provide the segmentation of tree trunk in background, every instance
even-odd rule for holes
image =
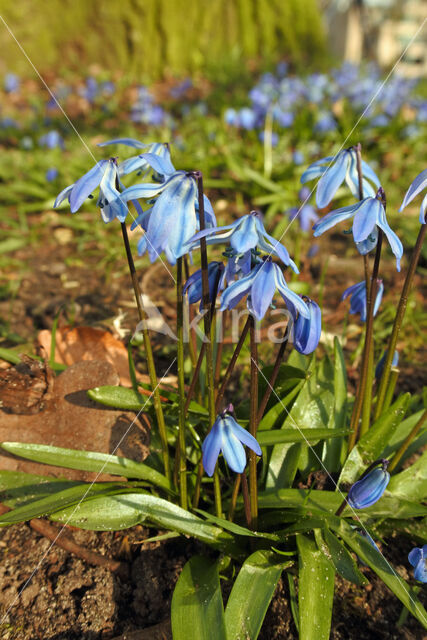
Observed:
[[[88,66],[97,65],[103,69],[123,74],[136,81],[154,80],[170,75],[182,76],[221,70],[247,59],[269,62],[285,58],[299,65],[325,54],[326,47],[322,22],[315,0],[82,0],[0,0],[2,15],[36,67],[45,72],[52,68],[57,72],[69,69],[88,76]],[[4,26],[0,23],[2,50],[0,72],[12,71],[25,75],[31,74],[31,68]]]

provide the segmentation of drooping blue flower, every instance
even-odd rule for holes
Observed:
[[[200,268],[190,276],[183,288],[183,294],[188,293],[188,302],[191,304],[201,301],[200,306],[201,311],[203,308],[203,300],[202,271]],[[224,266],[222,262],[214,261],[211,261],[208,266],[209,299],[211,303],[215,294],[215,290],[219,288],[221,278],[224,271]]]
[[[251,213],[241,217],[230,225],[203,230],[196,234],[191,240],[192,245],[205,236],[208,245],[219,244],[228,241],[237,254],[242,254],[257,247],[262,250],[280,258],[285,265],[290,266],[297,274],[299,272],[295,264],[291,259],[287,250],[280,242],[267,233],[262,222],[261,216],[257,211],[252,211]]]
[[[378,381],[382,376],[383,372],[385,363],[387,358],[388,351],[386,350],[380,360],[379,360],[375,370],[375,377]],[[392,361],[391,366],[393,367],[397,367],[399,362],[399,354],[397,350],[395,350]]]
[[[58,176],[58,169],[54,167],[50,167],[46,172],[45,176],[47,181],[50,182],[54,181]]]
[[[57,197],[54,204],[54,208],[60,205],[63,200],[67,197],[70,204],[71,213],[76,213],[83,203],[92,193],[99,185],[99,196],[97,203],[101,210],[101,215],[105,223],[111,222],[116,216],[120,222],[124,222],[128,211],[126,203],[121,199],[121,195],[116,186],[116,182],[118,179],[118,172],[116,160],[113,157],[108,160],[101,160],[88,172],[84,175],[75,183],[65,188]]]
[[[414,578],[420,582],[427,583],[427,544],[420,548],[415,547],[408,555],[408,559],[410,563],[414,568]]]
[[[341,184],[345,181],[354,196],[358,198],[359,194],[356,151],[354,147],[342,150],[335,156],[331,156],[323,158],[311,164],[301,177],[301,183],[305,183],[320,177],[317,184],[316,197],[316,203],[319,208],[324,208],[330,203]],[[363,192],[364,196],[375,196],[376,190],[372,187],[371,182],[379,189],[380,185],[379,179],[371,168],[366,162],[362,160],[363,186]]]
[[[287,306],[293,318],[293,346],[301,354],[307,355],[313,352],[317,347],[320,339],[321,331],[321,312],[320,308],[315,301],[306,296],[301,296],[309,310],[310,316],[307,318],[296,312],[294,305],[287,300]]]
[[[57,130],[51,130],[39,138],[39,144],[41,147],[45,147],[49,149],[59,148],[64,149],[64,140]]]
[[[427,188],[427,168],[416,177],[410,186],[405,196],[401,206],[399,210],[400,212],[420,193]],[[427,198],[427,192],[420,206],[420,215],[419,220],[421,224],[426,224]]]
[[[349,505],[355,509],[367,508],[377,502],[383,494],[390,480],[390,475],[387,470],[388,460],[381,460],[381,466],[375,468],[358,481],[353,484],[348,493],[347,500]]]
[[[381,188],[376,197],[368,197],[352,205],[340,208],[327,214],[313,226],[314,236],[317,237],[337,224],[354,217],[352,229],[353,237],[357,247],[362,254],[366,253],[364,244],[362,250],[359,244],[367,240],[372,239],[372,247],[376,245],[377,231],[377,227],[382,229],[388,240],[392,251],[396,258],[396,266],[398,271],[400,271],[400,260],[403,254],[403,247],[400,240],[390,227],[387,220],[384,206],[381,200]]]
[[[319,220],[319,217],[314,207],[307,202],[310,196],[310,190],[306,187],[302,187],[299,192],[299,198],[302,203],[300,207],[293,207],[287,212],[291,220],[297,219],[299,223],[301,230],[305,232],[312,228],[313,224]]]
[[[20,84],[20,80],[18,76],[16,74],[12,73],[7,73],[4,78],[4,88],[7,93],[13,93],[19,90]]]
[[[203,466],[206,472],[209,476],[213,475],[219,454],[222,452],[227,463],[232,470],[237,473],[243,473],[246,465],[246,454],[243,445],[247,446],[259,456],[263,455],[261,449],[256,439],[247,431],[239,425],[230,413],[234,410],[231,404],[225,411],[218,416],[211,429],[202,446],[203,458]]]
[[[355,314],[360,313],[360,319],[362,322],[366,322],[367,314],[367,306],[366,285],[365,280],[347,288],[342,295],[342,300],[343,300],[350,296],[350,314]],[[374,317],[376,316],[382,299],[384,288],[383,281],[379,279],[373,312]]]
[[[276,290],[277,289],[286,303],[290,303],[303,317],[310,318],[310,313],[309,308],[303,300],[288,287],[281,270],[277,264],[273,263],[271,257],[268,257],[253,268],[248,275],[228,285],[221,297],[221,310],[230,309],[234,308],[243,297],[248,294],[247,306],[249,310],[258,320],[262,319],[271,303]]]

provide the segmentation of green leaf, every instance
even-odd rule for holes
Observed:
[[[21,362],[21,359],[15,349],[0,348],[0,359],[4,360],[12,364],[17,364]]]
[[[343,494],[336,492],[320,490],[288,489],[272,490],[259,493],[259,507],[264,508],[277,508],[281,509],[288,508],[299,508],[304,512],[311,512],[335,513],[343,499]],[[377,517],[398,518],[423,516],[427,514],[427,506],[415,503],[390,495],[384,494],[380,500],[369,508],[357,510],[358,517]],[[346,516],[351,514],[350,508],[346,506]]]
[[[144,522],[160,528],[175,531],[182,534],[197,538],[210,545],[219,546],[232,540],[232,536],[219,528],[209,524],[195,515],[170,502],[143,492],[123,493],[87,500],[79,505],[77,509],[68,508],[52,513],[51,518],[56,521],[65,522],[84,529],[103,530],[118,530]]]
[[[421,623],[427,630],[427,613],[414,592],[400,576],[382,554],[372,547],[370,543],[362,536],[352,529],[348,523],[341,519],[336,531],[340,536],[353,551],[357,554],[360,559],[374,571],[400,600],[413,616],[417,618]]]
[[[228,640],[256,640],[260,631],[267,610],[283,570],[293,564],[290,560],[285,562],[272,552],[259,550],[248,557],[241,568],[230,594],[225,611],[225,618]]]
[[[87,394],[90,399],[103,405],[119,409],[137,411],[141,410],[144,407],[147,411],[152,405],[152,399],[137,392],[132,389],[119,386],[107,386],[98,387],[88,390]]]
[[[303,387],[307,379],[303,379],[290,392],[265,413],[258,427],[258,432],[266,430],[273,429],[276,423],[285,411],[290,403],[299,393]]]
[[[242,526],[224,519],[216,516],[205,511],[200,509],[195,509],[196,512],[202,515],[210,522],[214,523],[223,529],[232,533],[236,535],[246,536],[258,538],[263,538],[275,541],[278,541],[279,539],[275,534],[252,531]]]
[[[427,449],[412,465],[397,475],[392,475],[390,482],[387,488],[388,492],[405,499],[423,502],[427,497]]]
[[[345,463],[338,482],[338,486],[342,483],[354,483],[371,462],[382,457],[386,444],[393,435],[398,426],[402,421],[410,399],[410,394],[406,393],[399,397],[396,401],[373,425],[352,450]]]
[[[342,542],[326,527],[325,527],[322,533],[319,528],[315,530],[315,537],[318,548],[324,553],[327,558],[333,565],[338,573],[345,579],[359,586],[367,585],[369,581],[359,570],[352,556]]]
[[[219,579],[218,563],[200,556],[194,556],[186,563],[178,580],[172,597],[171,612],[172,631],[174,640],[227,640],[224,612]]]
[[[307,442],[312,445],[324,439],[341,437],[348,434],[351,430],[347,429],[334,430],[328,429],[303,429],[297,430],[290,426],[289,428],[269,431],[262,431],[257,433],[257,440],[261,446],[267,446],[282,443]]]
[[[84,483],[54,493],[45,497],[19,507],[0,516],[0,526],[3,526],[19,522],[23,522],[33,518],[48,515],[65,506],[73,505],[94,495],[109,493],[119,490],[119,483],[100,483],[91,485]]]
[[[172,486],[165,476],[145,464],[133,461],[127,458],[97,452],[67,449],[45,445],[9,442],[2,442],[0,446],[5,450],[16,455],[41,463],[67,468],[88,471],[108,473],[129,478],[136,478],[147,481],[170,492]]]
[[[10,237],[0,243],[0,254],[9,253],[7,252],[12,252],[25,246],[28,244],[28,239],[24,237]]]
[[[335,335],[334,340],[334,407],[328,423],[328,428],[337,431],[344,429],[346,426],[347,402],[347,379],[345,359],[339,339]],[[337,472],[340,470],[343,450],[343,440],[327,440],[324,445],[322,459],[323,463],[330,473]]]
[[[0,471],[0,502],[11,508],[14,508],[42,498],[64,489],[81,485],[81,482],[64,480],[59,478],[55,478],[30,474],[14,471]]]
[[[331,623],[334,589],[334,578],[335,572],[331,564],[326,558],[322,552],[318,550],[314,541],[310,538],[301,534],[297,534],[297,542],[299,557],[299,609],[300,623],[299,636],[300,640],[329,640]]]

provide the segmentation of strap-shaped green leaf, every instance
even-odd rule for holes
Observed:
[[[69,449],[45,445],[10,442],[2,442],[0,446],[7,451],[14,454],[34,461],[61,467],[80,470],[113,474],[129,478],[136,478],[147,481],[165,490],[171,490],[170,483],[165,476],[143,463],[136,462],[127,458],[97,452]]]
[[[331,623],[334,589],[334,580],[335,572],[333,567],[322,552],[318,550],[314,540],[300,533],[297,537],[297,542],[299,557],[299,594],[298,598],[300,622],[300,640],[329,640]]]
[[[422,456],[415,461],[412,465],[400,473],[392,476],[387,489],[391,493],[396,496],[416,501],[424,501],[427,497],[427,451],[425,451]]]
[[[401,601],[411,614],[419,620],[423,626],[427,629],[427,613],[414,592],[398,574],[388,561],[375,549],[371,545],[368,541],[353,529],[350,526],[345,520],[341,519],[337,528],[337,532],[350,548],[357,554],[360,559],[372,569]],[[335,525],[331,521],[331,526]]]
[[[386,444],[404,418],[405,413],[410,399],[410,394],[407,393],[400,396],[396,401],[372,426],[367,433],[363,436],[352,450],[345,463],[340,476],[338,484],[345,483],[354,483],[370,463],[382,457]]]
[[[179,578],[173,594],[171,609],[172,632],[174,640],[227,640],[224,613],[219,578],[218,563],[200,556],[194,556],[185,565]]]
[[[248,557],[240,570],[229,597],[225,613],[225,617],[228,640],[256,640],[260,631],[263,621],[277,584],[283,570],[293,564],[289,561],[284,562],[276,553],[259,550]]]
[[[352,556],[342,542],[326,527],[322,532],[319,528],[315,530],[315,537],[318,548],[324,553],[327,558],[333,565],[338,573],[347,580],[359,586],[368,584],[368,580],[359,570]]]
[[[329,429],[338,431],[346,427],[347,401],[347,383],[346,364],[342,348],[339,340],[336,335],[334,338],[334,407],[329,419],[328,426]],[[334,439],[330,441],[326,440],[323,449],[322,459],[325,466],[331,473],[339,471],[343,460],[343,441]]]
[[[282,443],[295,443],[300,442],[312,444],[315,444],[319,441],[325,439],[342,437],[350,433],[349,429],[334,430],[330,429],[304,429],[298,430],[289,425],[289,428],[283,429],[277,429],[269,431],[261,431],[257,433],[257,440],[261,446],[267,446]]]

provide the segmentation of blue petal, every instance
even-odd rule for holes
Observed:
[[[101,147],[107,146],[113,144],[122,144],[136,148],[143,149],[147,148],[151,145],[145,144],[135,139],[131,138],[119,138],[100,143],[97,145]]]
[[[290,257],[286,248],[276,239],[267,233],[261,221],[257,218],[255,218],[259,238],[258,245],[261,249],[278,256],[286,266],[291,266],[295,273],[299,273],[298,268]],[[267,239],[271,246],[263,239]]]
[[[162,157],[156,154],[152,153],[146,153],[141,155],[145,160],[157,173],[161,175],[168,176],[175,173],[175,169],[170,160],[170,156],[166,155]]]
[[[246,464],[246,454],[244,448],[239,439],[235,436],[233,432],[227,424],[225,424],[223,430],[222,444],[221,448],[225,459],[230,468],[237,473],[241,473],[244,471]]]
[[[222,294],[221,299],[221,305],[220,310],[230,309],[235,307],[242,298],[247,294],[250,289],[258,268],[257,266],[245,277],[230,284]]]
[[[248,214],[241,218],[238,226],[236,226],[230,238],[230,245],[236,252],[242,254],[251,249],[256,247],[258,240],[258,235],[255,215]]]
[[[355,242],[363,242],[370,234],[374,228],[383,206],[379,200],[375,198],[366,198],[358,204],[355,214],[353,224],[353,235]]]
[[[356,210],[358,204],[354,204],[333,211],[327,214],[317,222],[313,226],[314,233],[314,237],[317,237],[337,224],[352,217]]]
[[[239,439],[241,443],[247,446],[259,456],[263,454],[260,446],[258,442],[249,432],[236,422],[236,421],[232,416],[228,415],[223,419],[225,420],[235,436]]]
[[[72,190],[74,186],[74,184],[72,184],[61,191],[56,198],[53,207],[55,208],[59,206],[63,201],[67,196],[69,201],[69,195]]]
[[[377,225],[386,235],[392,251],[396,258],[396,265],[397,271],[400,271],[400,260],[403,254],[403,246],[399,238],[395,233],[390,227],[387,221],[385,211],[383,207],[381,207],[380,215],[377,221]]]
[[[415,568],[419,561],[423,559],[423,553],[421,548],[415,548],[411,550],[411,551],[408,555],[408,559],[410,563]]]
[[[355,483],[351,488],[348,494],[348,503],[355,509],[367,508],[379,500],[383,494],[387,486],[390,479],[390,474],[381,468],[376,468],[363,478]]]
[[[112,160],[110,160],[100,184],[100,190],[107,201],[109,207],[113,213],[114,217],[118,218],[120,222],[124,222],[126,218],[128,210],[126,203],[121,200],[120,192],[115,187],[117,172],[116,166]],[[100,212],[104,213],[105,206]],[[105,221],[111,221],[111,217],[109,216],[110,219]]]
[[[141,156],[135,156],[125,160],[118,165],[118,171],[120,176],[127,175],[132,172],[137,171],[143,171],[148,172],[148,164],[145,159]]]
[[[280,269],[277,264],[273,264],[275,271],[276,286],[285,302],[290,302],[304,318],[310,318],[310,312],[305,302],[295,293],[288,287],[284,277]]]
[[[95,166],[75,183],[69,197],[71,212],[75,213],[80,207],[84,201],[100,183],[104,174],[105,169],[108,164],[109,160],[100,160]]]
[[[294,346],[298,352],[307,355],[313,352],[317,347],[320,339],[321,331],[321,310],[317,304],[312,299],[305,301],[310,311],[310,319],[307,319],[300,315],[298,317],[294,326]]]
[[[146,235],[144,234],[139,240],[137,246],[138,255],[140,256],[144,255],[147,250],[148,246]]]
[[[401,211],[422,191],[427,187],[427,168],[416,177],[410,186],[405,196],[399,211]]]
[[[258,320],[262,320],[266,312],[272,301],[276,288],[276,282],[274,264],[268,260],[261,264],[253,281],[250,294],[251,298],[250,305],[251,309]]]
[[[168,182],[164,182],[166,183],[158,184],[150,183],[133,185],[124,190],[121,194],[122,199],[125,201],[133,200],[139,198],[151,198],[156,196],[162,192],[168,185]]]
[[[362,172],[363,176],[369,180],[374,183],[374,185],[378,188],[381,186],[378,177],[368,163],[366,163],[362,158],[361,166],[362,164]]]
[[[426,219],[427,203],[427,193],[423,199],[420,209],[420,214],[419,221],[421,224],[425,224],[426,223]]]
[[[375,317],[378,311],[382,300],[384,289],[384,285],[382,281],[379,284],[378,288],[374,305],[373,314]]]
[[[336,161],[330,166],[320,179],[317,185],[316,198],[316,203],[319,208],[327,206],[344,180],[346,175],[347,169],[349,162],[349,154],[346,152],[340,152],[337,157]]]
[[[350,296],[355,292],[362,288],[362,290],[365,286],[365,282],[360,282],[353,285],[352,285],[345,290],[342,295],[341,300],[343,300]]]
[[[209,476],[213,475],[217,461],[222,445],[222,431],[217,424],[219,419],[217,419],[208,435],[205,439],[202,446],[203,457],[202,457],[204,469]]]
[[[301,176],[300,181],[303,185],[304,184],[318,177],[323,175],[326,171],[327,167],[325,166],[319,166],[321,165],[316,166],[313,164],[305,170]]]

